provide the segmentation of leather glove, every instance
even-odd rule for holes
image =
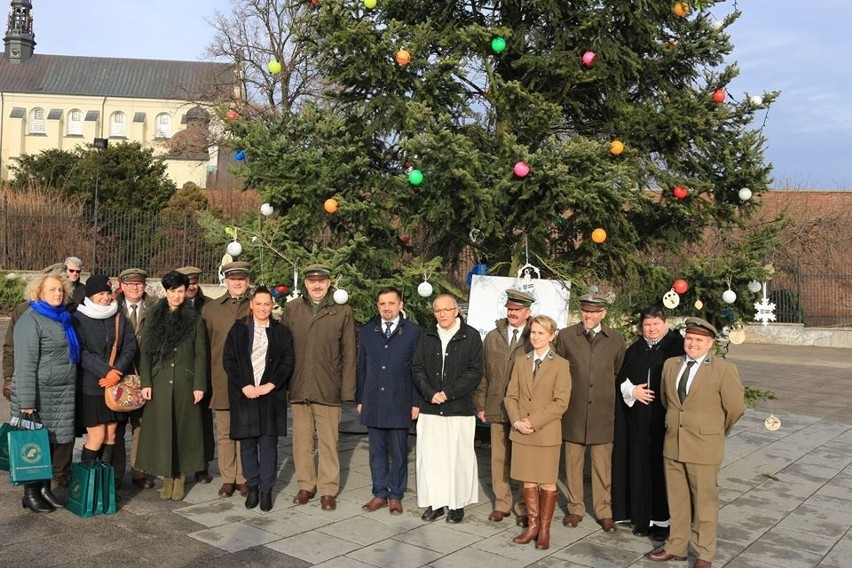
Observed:
[[[111,387],[116,385],[120,380],[122,374],[118,370],[112,369],[107,373],[105,377],[101,378],[98,383],[100,387]]]

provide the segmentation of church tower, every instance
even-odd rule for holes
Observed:
[[[36,43],[33,31],[32,5],[30,0],[12,0],[8,18],[7,30],[4,39],[6,60],[12,63],[22,64],[33,55]]]

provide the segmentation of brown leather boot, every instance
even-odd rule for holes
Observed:
[[[524,532],[513,539],[515,543],[522,544],[527,544],[538,537],[539,533],[539,488],[538,486],[530,488],[524,486],[522,490],[527,509],[528,519],[528,525]]]
[[[540,524],[538,537],[536,543],[536,549],[545,550],[549,548],[550,536],[550,531],[558,496],[558,491],[553,491],[541,490],[539,508]]]

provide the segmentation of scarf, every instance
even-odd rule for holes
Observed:
[[[61,323],[69,348],[69,358],[72,363],[79,364],[80,360],[80,347],[78,339],[71,324],[71,314],[66,310],[66,306],[62,305],[55,307],[43,300],[39,300],[38,302],[30,301],[28,306],[36,312],[54,321]]]
[[[92,319],[100,320],[109,318],[116,314],[118,309],[118,303],[114,300],[109,304],[105,306],[93,303],[90,298],[87,297],[82,304],[78,305],[77,310],[81,313]]]

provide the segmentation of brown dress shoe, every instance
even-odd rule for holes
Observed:
[[[218,493],[218,497],[231,497],[234,493],[236,487],[234,483],[223,483]]]
[[[300,489],[294,497],[292,502],[299,505],[305,505],[309,500],[315,496],[315,491],[309,491]]]
[[[660,549],[651,552],[646,555],[648,559],[661,562],[672,560],[679,561],[686,561],[686,556],[680,556],[670,553],[664,549]]]
[[[569,514],[563,518],[563,525],[573,528],[576,528],[582,519],[582,515],[573,514]]]
[[[693,568],[711,568],[711,561],[704,560],[700,559],[698,559],[693,566]]]
[[[320,501],[322,510],[331,511],[336,510],[336,501],[334,496],[330,495],[321,496]]]
[[[403,512],[403,507],[401,501],[396,499],[389,499],[389,510],[391,515],[401,515]]]
[[[603,518],[599,520],[600,526],[604,532],[616,532],[616,525],[613,518]]]
[[[501,522],[505,517],[509,516],[510,513],[497,510],[493,510],[487,519],[494,522]]]
[[[247,483],[242,483],[244,484],[237,484],[236,487],[242,497],[247,497],[249,493],[249,487]]]
[[[388,500],[376,497],[374,497],[368,502],[362,506],[362,509],[368,512],[373,512],[384,507],[388,506]]]

